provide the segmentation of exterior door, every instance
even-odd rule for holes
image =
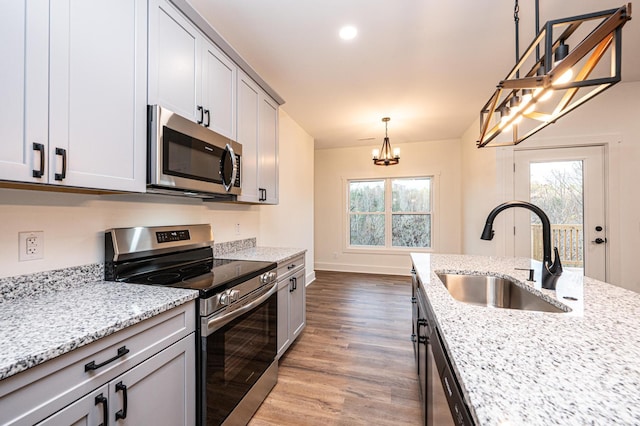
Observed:
[[[515,199],[529,201],[543,209],[550,219],[552,232],[552,248],[557,246],[565,270],[574,269],[587,276],[605,281],[607,277],[607,244],[604,152],[604,146],[527,150],[514,151],[514,189]],[[514,209],[515,228],[514,255],[534,258],[540,261],[542,254],[542,235],[540,222],[536,215],[524,209]]]

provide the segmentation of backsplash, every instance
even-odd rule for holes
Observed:
[[[87,282],[99,281],[103,280],[104,274],[104,263],[92,264],[36,273],[4,278],[0,278],[0,303],[7,301],[34,295],[35,293],[44,294],[74,287]]]
[[[214,258],[222,255],[246,249],[256,247],[256,237],[252,238],[219,243],[214,243],[213,249],[214,253]]]
[[[89,282],[100,281],[104,280],[104,263],[98,263],[85,265],[10,277],[0,278],[0,302],[17,299],[37,293],[42,294],[70,288]],[[256,237],[251,238],[213,244],[214,257],[250,248],[256,247]]]

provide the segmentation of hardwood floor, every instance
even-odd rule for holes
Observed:
[[[316,271],[316,280],[307,289],[307,327],[279,362],[279,381],[249,423],[249,426],[280,425],[418,425],[421,421],[418,385],[411,341],[411,281],[409,277]]]

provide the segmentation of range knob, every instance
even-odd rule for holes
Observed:
[[[262,284],[266,284],[270,282],[270,277],[268,272],[263,274],[260,277],[260,283]]]
[[[230,302],[229,294],[225,292],[219,295],[219,304],[223,306],[227,306]]]
[[[237,290],[231,290],[229,294],[230,300],[232,302],[239,300],[240,296],[240,292]]]

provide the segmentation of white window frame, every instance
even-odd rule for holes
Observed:
[[[360,178],[356,177],[343,178],[343,239],[343,252],[347,253],[376,254],[392,254],[405,255],[411,252],[424,252],[429,253],[437,251],[439,231],[438,216],[438,203],[439,199],[438,192],[439,182],[438,175],[432,174],[426,174],[415,176],[393,176]],[[418,247],[393,247],[391,229],[393,212],[391,211],[392,207],[392,187],[391,182],[397,179],[431,179],[431,195],[430,205],[431,209],[429,213],[431,217],[431,247],[426,248]],[[385,181],[385,246],[354,246],[350,245],[350,202],[349,198],[350,183],[356,181],[379,181],[381,180]]]

